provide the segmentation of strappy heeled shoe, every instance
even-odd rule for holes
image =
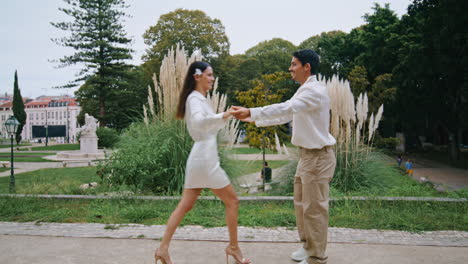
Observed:
[[[228,259],[229,255],[233,257],[236,262],[236,264],[250,264],[251,262],[250,260],[242,257],[242,254],[239,247],[237,246],[229,246],[225,249],[226,255],[226,263],[228,264]]]
[[[168,252],[162,253],[161,254],[159,247],[155,252],[155,263],[158,264],[158,261],[161,261],[162,263],[163,264],[173,264],[171,260],[170,259]]]

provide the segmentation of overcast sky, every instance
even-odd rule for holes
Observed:
[[[348,32],[364,23],[363,15],[370,12],[374,3],[390,3],[390,8],[400,16],[406,13],[410,0],[389,0],[385,1],[367,0],[281,0],[161,0],[126,0],[130,6],[126,11],[131,17],[124,22],[128,35],[133,39],[132,49],[134,49],[132,64],[140,64],[142,55],[147,47],[143,42],[142,35],[151,26],[156,24],[160,16],[179,8],[203,10],[209,17],[220,19],[225,27],[231,46],[230,54],[242,53],[262,41],[274,38],[283,38],[297,45],[309,37],[326,31],[337,30]],[[49,61],[71,53],[71,50],[56,45],[49,39],[66,35],[49,24],[68,19],[58,8],[68,6],[61,0],[11,0],[3,1],[0,12],[0,94],[12,93],[14,72],[18,69],[19,84],[23,97],[34,98],[43,94],[52,95],[68,94],[72,96],[75,89],[54,89],[53,87],[65,84],[73,79],[80,68],[76,66],[58,70],[55,64]]]

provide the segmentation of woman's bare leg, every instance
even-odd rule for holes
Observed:
[[[231,255],[235,259],[237,263],[246,264],[250,263],[250,259],[244,259],[241,251],[238,245],[238,235],[237,231],[238,225],[238,216],[239,200],[232,185],[228,185],[228,186],[221,189],[211,189],[213,193],[217,196],[224,202],[226,210],[226,221],[228,228],[230,241],[229,245],[226,249],[226,255]]]
[[[238,236],[237,232],[238,222],[238,215],[239,201],[232,185],[229,185],[221,189],[211,189],[212,192],[223,201],[226,209],[226,223],[228,227],[229,236],[230,240],[230,246],[238,246]]]
[[[190,211],[195,203],[202,190],[201,188],[199,189],[184,189],[181,200],[173,212],[168,220],[165,232],[159,247],[155,254],[160,254],[168,257],[168,249],[173,235],[176,229],[184,217],[186,213]],[[168,258],[167,261],[171,261]]]

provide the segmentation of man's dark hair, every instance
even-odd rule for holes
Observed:
[[[310,64],[311,68],[311,74],[315,75],[318,71],[319,63],[319,58],[318,54],[314,51],[309,49],[303,49],[305,50],[300,50],[293,53],[293,56],[299,60],[302,64],[303,66],[308,63]]]
[[[265,161],[264,164],[264,166],[268,166],[268,162]]]

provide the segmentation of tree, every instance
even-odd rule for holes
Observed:
[[[339,31],[331,31],[329,32],[324,32],[319,35],[310,37],[300,44],[301,49],[311,49],[317,52],[320,57],[319,73],[327,78],[331,78],[335,73],[342,77],[345,76],[342,69],[344,57],[343,56],[343,51],[345,47],[345,41],[346,33]]]
[[[206,15],[203,11],[197,10],[176,9],[176,10],[160,16],[157,24],[146,30],[143,36],[145,44],[149,46],[143,58],[147,67],[149,66],[151,74],[160,69],[152,67],[159,65],[167,51],[178,44],[182,45],[188,54],[192,54],[196,49],[200,49],[207,60],[223,55],[228,54],[230,45],[228,38],[225,33],[225,29],[222,23],[219,19],[213,19]]]
[[[397,58],[394,54],[394,51],[399,49],[398,32],[399,19],[393,10],[391,10],[388,3],[383,7],[376,3],[375,4],[373,14],[365,14],[364,18],[367,23],[362,26],[362,31],[360,43],[364,46],[362,52],[355,58],[355,62],[366,67],[369,73],[370,78],[373,79],[382,74],[391,73],[397,62]]]
[[[282,102],[283,100],[283,96],[288,93],[289,90],[297,90],[297,85],[294,85],[290,78],[289,73],[283,72],[279,72],[272,74],[264,75],[260,78],[253,81],[254,87],[249,90],[241,92],[237,92],[237,99],[243,106],[251,108],[254,107],[259,107]],[[263,144],[262,139],[266,138],[265,145],[271,149],[275,149],[275,132],[281,141],[289,140],[289,136],[287,134],[287,129],[283,126],[275,126],[258,128],[253,124],[249,123],[246,127],[247,139],[250,146],[261,148]]]
[[[438,143],[448,144],[450,158],[454,162],[459,159],[459,145],[462,141],[462,133],[466,127],[468,83],[467,79],[468,59],[468,30],[466,26],[468,22],[468,18],[464,13],[468,5],[467,1],[445,0],[415,0],[408,8],[408,15],[403,16],[400,27],[399,41],[402,43],[398,53],[399,64],[394,69],[395,76],[401,86],[398,95],[398,99],[401,103],[402,114],[401,118],[405,130],[410,131],[415,127],[420,127],[416,131],[429,135],[431,131],[424,131],[424,128],[436,131],[443,130],[446,135],[446,139],[437,139],[441,136],[434,133],[432,140]]]
[[[125,79],[117,84],[108,94],[106,109],[106,116],[102,119],[106,124],[107,127],[114,128],[118,130],[121,130],[127,127],[134,121],[141,118],[141,106],[147,102],[147,87],[144,82],[142,67],[132,67],[125,75]],[[78,101],[82,109],[78,117],[78,121],[80,124],[84,124],[84,118],[85,112],[94,116],[98,114],[98,110],[99,100],[98,100],[92,96],[94,89],[92,85],[93,82],[91,78],[90,80],[80,87],[80,89],[75,93]]]
[[[19,144],[22,138],[21,135],[24,126],[26,122],[26,117],[27,119],[26,113],[24,109],[24,104],[18,84],[17,70],[16,72],[15,70],[14,81],[13,102],[13,114],[16,118],[20,124],[18,127],[15,137],[17,144]]]
[[[228,105],[238,105],[242,104],[237,99],[236,94],[237,92],[246,91],[252,88],[252,80],[261,77],[260,73],[262,70],[260,62],[254,57],[248,57],[244,55],[227,55],[215,59],[212,63],[215,75],[219,78],[219,91],[227,95],[228,101]]]
[[[367,71],[364,66],[355,66],[348,75],[347,79],[349,80],[351,88],[352,91],[354,96],[357,97],[362,93],[366,93],[370,83],[368,80]]]
[[[275,38],[270,40],[261,42],[255,46],[247,50],[244,54],[249,58],[255,58],[260,64],[262,70],[258,73],[258,77],[265,74],[271,74],[276,72],[285,71],[289,68],[293,52],[297,49],[295,45],[288,41],[280,38]]]
[[[95,100],[98,104],[94,106],[100,110],[92,112],[98,112],[97,118],[98,118],[102,127],[106,124],[106,112],[110,94],[114,89],[119,87],[121,82],[125,82],[126,76],[129,66],[124,61],[130,59],[132,50],[127,47],[132,40],[127,37],[120,20],[127,15],[121,10],[127,7],[123,0],[63,0],[71,7],[67,8],[58,8],[62,11],[73,18],[73,22],[68,22],[50,23],[55,27],[61,30],[72,32],[70,36],[52,40],[59,45],[72,48],[76,51],[73,55],[65,56],[59,60],[61,67],[79,64],[84,66],[77,76],[79,78],[62,87],[72,87],[76,86],[84,80],[87,84],[87,88],[86,99]]]

